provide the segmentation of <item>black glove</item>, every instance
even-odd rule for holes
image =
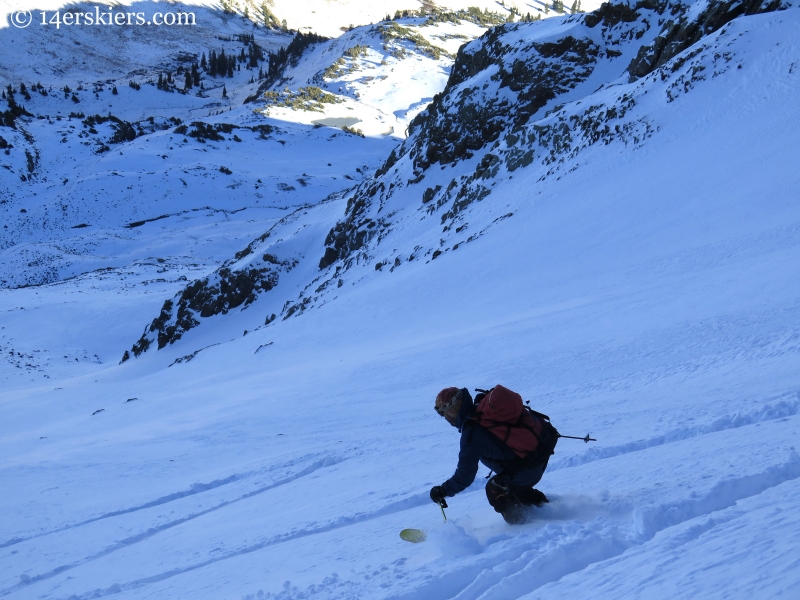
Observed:
[[[433,502],[437,503],[444,508],[447,508],[448,506],[445,499],[447,495],[443,487],[441,486],[434,486],[430,491],[430,496]]]

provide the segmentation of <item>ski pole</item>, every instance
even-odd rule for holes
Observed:
[[[443,517],[445,522],[447,522],[447,519],[444,511],[444,507],[441,502],[437,502],[437,503],[439,506]]]
[[[564,438],[581,440],[587,443],[590,441],[597,441],[596,439],[592,438],[591,438],[588,433],[585,437],[580,437],[564,435],[559,435],[560,438]]]

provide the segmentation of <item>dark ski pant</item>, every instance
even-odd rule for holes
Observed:
[[[504,473],[500,473],[494,476],[487,482],[486,491],[488,502],[509,524],[516,524],[524,522],[525,516],[525,507],[538,506],[549,501],[543,493],[533,488],[541,479],[547,466],[547,460],[543,463],[533,468],[522,469],[512,476]]]

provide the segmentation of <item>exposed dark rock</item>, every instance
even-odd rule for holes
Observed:
[[[656,39],[650,45],[642,47],[629,65],[630,81],[646,76],[657,69],[704,37],[716,31],[737,17],[770,12],[781,9],[781,0],[711,0],[707,8],[696,19],[689,21],[681,16],[675,21],[668,21]]]
[[[329,266],[335,262],[338,257],[338,253],[336,249],[331,247],[326,247],[325,252],[319,263],[319,268],[323,269]]]
[[[424,170],[434,163],[449,164],[468,157],[474,152],[495,141],[508,127],[521,127],[553,98],[572,89],[590,75],[600,53],[599,47],[589,38],[579,39],[567,36],[555,42],[539,43],[534,42],[516,49],[519,57],[509,61],[510,49],[504,39],[505,34],[527,26],[524,22],[495,28],[480,38],[481,44],[475,52],[469,52],[470,46],[462,47],[456,59],[447,87],[444,92],[435,96],[431,105],[411,122],[408,132],[425,131],[406,145],[417,151],[414,163],[415,169]],[[517,100],[511,104],[504,96],[484,98],[479,87],[462,88],[455,94],[449,91],[493,65],[498,70],[491,78],[516,93]]]
[[[430,202],[441,189],[441,185],[436,185],[435,188],[427,188],[423,194],[422,201],[424,203]]]
[[[268,292],[278,283],[279,272],[291,270],[297,263],[296,261],[279,261],[273,254],[264,254],[262,263],[257,266],[250,265],[238,270],[223,266],[210,276],[193,282],[187,286],[174,298],[165,301],[159,314],[145,330],[142,336],[132,347],[132,354],[137,357],[148,349],[155,340],[159,350],[179,340],[186,332],[200,324],[199,319],[226,314],[230,311],[240,307],[245,308],[255,301],[260,293]],[[236,254],[237,260],[252,254],[252,245],[245,250]],[[260,241],[268,237],[267,233]]]
[[[451,242],[450,250],[479,237],[483,231],[453,240],[474,204],[488,199],[496,182],[523,168],[537,169],[538,181],[580,166],[574,159],[589,146],[617,142],[637,147],[659,127],[644,113],[629,115],[639,97],[638,90],[619,86],[619,75],[637,77],[670,62],[662,77],[663,81],[694,56],[689,53],[675,56],[737,16],[778,9],[780,0],[713,0],[702,14],[689,23],[685,17],[690,6],[677,0],[635,0],[603,5],[594,13],[565,17],[560,38],[536,23],[507,23],[494,28],[459,50],[445,89],[409,124],[407,139],[393,150],[382,166],[351,193],[343,218],[328,233],[319,269],[337,267],[330,280],[355,264],[375,265],[378,270],[389,263],[378,262],[375,250],[393,226],[410,217],[408,187],[426,177],[431,182],[422,193],[413,218],[436,216],[444,229],[436,247],[408,249],[408,261],[417,256],[439,256]],[[668,102],[705,77],[705,66],[695,61],[688,70],[674,77],[665,90]],[[453,169],[454,177],[444,179],[440,171],[471,160],[475,170]],[[626,71],[618,58],[636,56]],[[662,31],[653,42],[656,24]],[[392,198],[401,189],[402,201]]]
[[[593,28],[600,24],[606,27],[612,27],[621,22],[631,22],[635,21],[640,17],[640,9],[663,10],[667,2],[658,2],[647,0],[643,0],[632,6],[626,3],[617,3],[605,2],[596,10],[584,16],[584,22],[588,27]]]

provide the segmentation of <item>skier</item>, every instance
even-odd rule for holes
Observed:
[[[486,484],[486,493],[489,504],[510,524],[519,524],[525,521],[526,507],[543,505],[549,501],[543,493],[533,487],[542,477],[559,435],[557,431],[548,422],[533,416],[525,407],[526,422],[538,423],[538,433],[531,428],[525,429],[529,438],[534,440],[532,452],[520,452],[520,447],[529,442],[519,443],[518,436],[512,434],[512,430],[520,431],[522,420],[519,409],[514,423],[490,421],[476,408],[487,393],[478,394],[475,404],[467,388],[448,387],[436,395],[435,410],[461,432],[459,459],[457,467],[453,476],[442,484],[431,489],[430,498],[446,509],[446,497],[453,496],[467,488],[475,480],[479,461],[496,473]],[[513,394],[521,405],[521,397],[500,385],[493,389],[506,395]],[[503,439],[518,446],[512,449]],[[486,403],[480,403],[487,413]]]

